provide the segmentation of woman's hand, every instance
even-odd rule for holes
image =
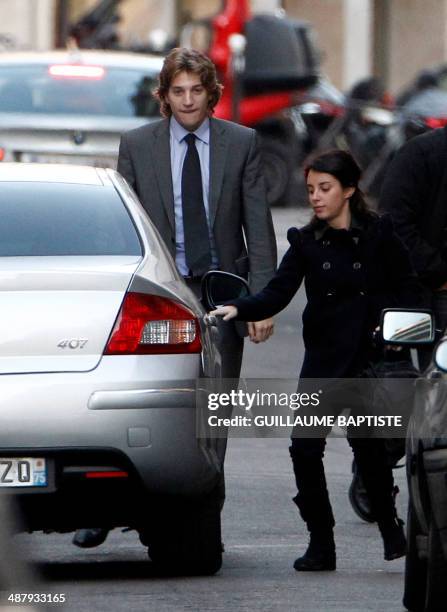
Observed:
[[[218,316],[222,316],[224,321],[228,321],[236,317],[237,317],[238,311],[237,307],[230,305],[225,306],[220,306],[216,309],[210,312],[210,315]]]

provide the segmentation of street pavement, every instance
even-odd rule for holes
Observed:
[[[295,492],[287,438],[230,438],[226,464],[227,498],[223,514],[223,538],[225,545],[223,567],[216,576],[200,578],[161,578],[154,575],[144,549],[134,532],[113,531],[103,546],[84,551],[71,545],[71,534],[59,535],[32,534],[19,536],[20,543],[43,578],[35,588],[42,592],[64,593],[67,599],[64,610],[118,612],[244,611],[319,612],[401,612],[404,560],[385,562],[377,526],[362,522],[352,511],[347,498],[352,454],[345,439],[329,438],[325,460],[328,483],[336,519],[337,572],[297,573],[292,568],[293,560],[304,551],[307,544],[306,531],[291,500]],[[288,308],[276,318],[275,336],[265,345],[250,345],[245,352],[242,376],[253,378],[296,378],[302,358],[301,317],[304,297],[301,290]],[[303,226],[308,216],[306,209],[285,209],[274,211],[280,254],[287,248],[286,229],[292,225]],[[400,515],[405,517],[405,506],[407,499],[404,469],[396,474],[401,493],[398,497]]]

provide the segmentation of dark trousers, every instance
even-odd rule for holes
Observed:
[[[309,531],[323,534],[331,531],[335,524],[333,513],[329,498],[323,463],[323,459],[326,442],[326,436],[318,438],[293,438],[290,450],[298,493],[294,500],[300,511],[301,516],[306,523]],[[353,451],[356,462],[370,500],[372,510],[379,524],[385,525],[392,522],[395,516],[395,509],[392,496],[393,480],[392,469],[388,466],[382,438],[360,438],[348,436],[348,441]]]
[[[331,531],[335,523],[326,483],[323,460],[327,437],[332,427],[317,426],[308,432],[296,426],[293,431],[290,451],[298,493],[294,500],[300,511],[302,518],[307,524],[309,531],[323,534]],[[352,449],[357,466],[370,500],[372,511],[377,518],[378,526],[385,526],[395,520],[395,508],[392,493],[394,481],[383,438],[372,436],[370,430],[364,429],[359,431],[348,427],[347,438]],[[338,415],[344,408],[349,408],[351,415],[368,413],[368,398],[364,392],[364,386],[361,379],[341,379],[337,384],[325,389],[326,402],[319,407],[306,410],[306,414],[325,414]],[[299,387],[304,389],[307,383],[302,379]]]

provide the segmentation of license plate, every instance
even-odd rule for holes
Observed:
[[[115,157],[106,157],[108,156],[100,157],[90,156],[46,154],[22,153],[20,160],[24,162],[60,164],[58,163],[67,164],[73,164],[93,166],[99,167],[116,169],[117,162]]]
[[[21,457],[5,458],[0,458],[0,487],[47,487],[47,472],[45,459],[41,458],[26,458]]]

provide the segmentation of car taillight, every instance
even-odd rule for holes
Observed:
[[[425,124],[431,129],[435,129],[443,127],[447,125],[447,117],[439,117],[441,118],[433,117],[429,117],[425,119]]]
[[[48,70],[49,74],[53,77],[60,78],[70,78],[93,79],[102,79],[105,74],[104,68],[100,66],[79,65],[73,64],[59,64],[55,65],[51,65]]]
[[[170,299],[163,297],[138,293],[128,293],[125,298],[115,325],[104,353],[106,355],[145,354],[199,353],[201,349],[200,330],[199,324],[193,313],[184,306]]]

